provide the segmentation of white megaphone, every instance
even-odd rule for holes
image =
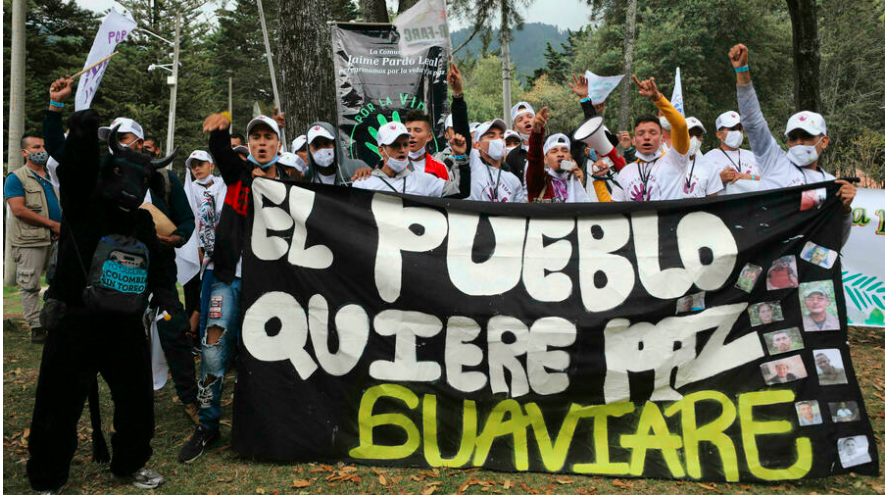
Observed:
[[[573,138],[586,144],[587,146],[595,149],[597,156],[604,157],[608,157],[612,162],[616,171],[618,171],[626,165],[625,160],[620,155],[608,139],[606,135],[606,128],[603,123],[604,121],[601,116],[595,116],[588,119],[581,124],[573,134]]]

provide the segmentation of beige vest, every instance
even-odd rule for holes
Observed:
[[[11,239],[12,246],[19,247],[38,247],[50,245],[51,241],[51,229],[44,227],[30,224],[12,215],[7,234]],[[44,218],[49,218],[49,212],[48,203],[43,186],[26,165],[12,172],[23,184],[25,206]],[[57,198],[59,192],[52,186]]]

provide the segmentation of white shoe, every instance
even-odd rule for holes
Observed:
[[[145,489],[153,489],[163,484],[166,480],[161,474],[147,467],[142,467],[130,476],[133,485],[138,488]]]

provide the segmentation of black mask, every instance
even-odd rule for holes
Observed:
[[[138,152],[120,145],[117,140],[116,135],[117,128],[113,128],[108,137],[108,144],[113,154],[105,157],[102,162],[96,190],[98,196],[126,210],[133,210],[138,208],[144,201],[150,182],[150,178],[153,173],[171,163],[178,150],[178,147],[167,157],[160,159],[153,160],[149,154]]]

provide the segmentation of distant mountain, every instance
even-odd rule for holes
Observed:
[[[514,30],[510,49],[512,61],[516,67],[518,75],[522,78],[531,76],[535,69],[545,66],[544,53],[548,40],[554,49],[561,51],[561,44],[567,40],[567,32],[551,25],[540,23],[526,23],[521,31]],[[469,52],[479,56],[482,49],[481,35],[477,34],[458,54],[463,57]],[[451,33],[451,39],[454,47],[458,46],[472,33],[472,28],[466,28]],[[498,30],[494,30],[492,40],[489,46],[489,51],[498,50],[500,46],[497,40],[498,36]]]

